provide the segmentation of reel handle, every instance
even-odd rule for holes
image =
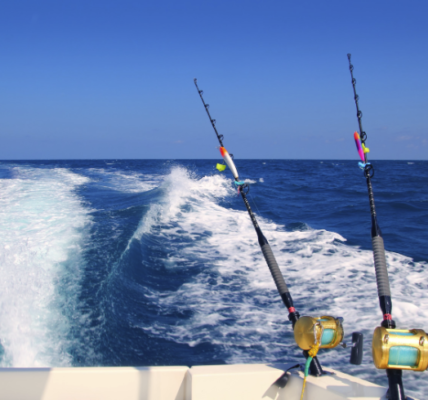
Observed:
[[[356,365],[361,365],[363,356],[363,334],[359,332],[353,332],[352,335],[352,346],[350,359],[350,363]]]

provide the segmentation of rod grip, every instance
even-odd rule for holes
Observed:
[[[385,296],[391,296],[389,281],[386,262],[384,244],[382,236],[376,236],[372,238],[373,254],[374,258],[374,262],[376,277],[378,292],[378,297]]]
[[[270,246],[267,242],[261,246],[264,257],[269,268],[277,288],[281,296],[286,293],[289,293],[289,291],[272,251]]]

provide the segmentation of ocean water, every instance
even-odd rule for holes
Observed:
[[[230,171],[220,173],[214,169],[217,160],[89,160],[85,161],[0,161],[0,367],[188,365],[304,361],[294,342],[291,325],[259,248],[254,230],[241,198],[233,186]],[[320,350],[319,358],[322,364],[387,386],[385,371],[376,371],[371,358],[371,334],[382,318],[378,303],[370,235],[370,214],[365,180],[355,161],[304,160],[235,160],[240,176],[250,184],[249,200],[264,233],[270,243],[299,312],[303,315],[330,315],[344,317],[345,338],[348,343],[354,330],[365,334],[363,365],[349,365],[349,349]],[[399,328],[428,328],[428,161],[373,161],[375,172],[373,186],[379,222],[384,237],[393,301],[393,317]],[[404,371],[403,376],[406,392],[422,398],[428,390],[428,372],[415,373]]]

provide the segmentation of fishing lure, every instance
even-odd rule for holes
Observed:
[[[355,142],[356,144],[357,150],[362,161],[362,163],[365,163],[365,157],[364,150],[362,147],[362,146],[358,132],[355,132],[354,135]]]
[[[358,132],[354,132],[354,137],[357,149],[357,150],[362,161],[358,163],[359,167],[363,170],[365,169],[366,165],[370,165],[370,163],[366,162],[365,159],[365,154],[369,152],[370,150],[362,143],[361,142]]]

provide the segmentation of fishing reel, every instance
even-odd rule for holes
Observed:
[[[380,326],[375,329],[373,337],[372,348],[372,352],[375,366],[379,369],[397,369],[404,370],[423,371],[428,368],[428,336],[423,330],[419,329],[402,330],[396,329],[389,329]]]
[[[309,350],[320,340],[320,348],[333,348],[339,345],[343,338],[343,334],[342,319],[329,316],[314,317],[304,316],[298,319],[294,328],[294,335],[297,345],[303,350]]]
[[[337,318],[330,316],[313,317],[307,316],[303,316],[296,321],[294,328],[294,335],[297,345],[303,350],[308,351],[316,346],[322,349],[334,348],[341,344],[342,348],[348,346],[342,342],[344,335],[343,324],[343,318]],[[358,332],[354,332],[352,337],[351,364],[360,365],[362,360],[363,335]]]

